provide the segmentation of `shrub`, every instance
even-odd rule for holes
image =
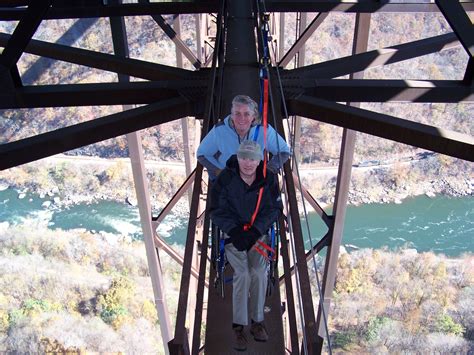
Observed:
[[[357,339],[357,335],[355,331],[347,330],[349,331],[338,332],[334,334],[333,339],[332,345],[336,348],[341,348],[347,350],[351,344],[355,343],[356,339]]]
[[[142,316],[153,324],[156,324],[158,321],[157,315],[157,311],[155,306],[154,303],[149,300],[145,300],[142,305],[141,310],[141,312]]]
[[[22,309],[25,315],[32,316],[42,312],[49,310],[50,308],[49,302],[43,300],[33,299],[29,299],[24,302]]]
[[[9,326],[9,315],[6,311],[2,310],[0,310],[0,333],[5,332],[6,332]]]
[[[124,339],[127,337],[119,337],[113,329],[107,325],[98,317],[78,317],[72,316],[66,313],[62,313],[57,317],[49,319],[48,323],[43,325],[42,336],[44,344],[60,344],[63,348],[68,350],[79,349],[84,353],[88,353],[92,352],[97,353],[109,353],[113,352],[117,353],[124,348]],[[49,343],[45,342],[47,338]]]
[[[9,328],[11,328],[22,321],[26,317],[24,313],[21,309],[12,309],[8,314],[8,318]]]
[[[378,339],[379,335],[379,332],[382,327],[390,321],[390,318],[377,316],[370,319],[367,327],[367,331],[365,336],[367,341],[370,343]]]
[[[112,281],[111,285],[106,292],[98,297],[98,304],[100,309],[101,307],[100,316],[104,322],[111,325],[116,329],[117,329],[128,320],[128,311],[124,304],[128,302],[132,296],[134,291],[134,286],[127,278],[120,276]]]
[[[441,332],[446,334],[450,334],[458,336],[462,336],[465,332],[465,328],[460,324],[455,322],[450,315],[446,314],[444,314],[438,318],[436,325],[436,331]]]

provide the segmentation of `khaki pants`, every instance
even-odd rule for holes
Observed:
[[[256,322],[260,322],[264,320],[264,307],[267,284],[267,263],[264,257],[253,248],[249,251],[238,251],[232,243],[225,246],[226,257],[234,270],[233,281],[233,292],[232,296],[233,306],[233,323],[244,325],[248,325],[248,315],[250,309],[250,318]],[[265,237],[260,239],[266,239]]]

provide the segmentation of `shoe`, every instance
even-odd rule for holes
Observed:
[[[268,341],[268,334],[264,325],[263,322],[254,322],[256,323],[252,323],[251,327],[250,332],[253,336],[255,341],[264,342]]]
[[[233,349],[239,351],[245,351],[247,348],[247,340],[245,335],[244,332],[243,326],[233,327],[234,334],[234,338]]]

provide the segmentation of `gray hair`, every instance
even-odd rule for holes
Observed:
[[[260,123],[260,117],[258,104],[250,97],[246,95],[238,95],[233,98],[232,102],[232,106],[231,113],[233,109],[235,104],[240,104],[247,105],[251,111],[253,111],[255,118],[253,124],[256,124]]]

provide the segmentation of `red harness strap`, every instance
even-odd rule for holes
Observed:
[[[276,260],[276,255],[274,249],[272,248],[267,244],[261,241],[257,241],[257,242],[254,247],[255,250],[267,260],[269,261],[274,260],[272,261]],[[265,250],[269,251],[271,253],[272,257],[271,258],[267,255],[269,254],[265,252]]]
[[[263,170],[263,177],[266,177],[267,158],[266,149],[267,121],[268,111],[268,80],[266,77],[263,81],[263,94],[264,98],[263,103],[263,117],[264,139],[264,149]],[[263,193],[263,187],[261,187],[259,191],[258,197],[255,209],[251,217],[250,222],[244,225],[244,231],[248,231],[252,226],[256,218],[260,206],[261,200]]]

